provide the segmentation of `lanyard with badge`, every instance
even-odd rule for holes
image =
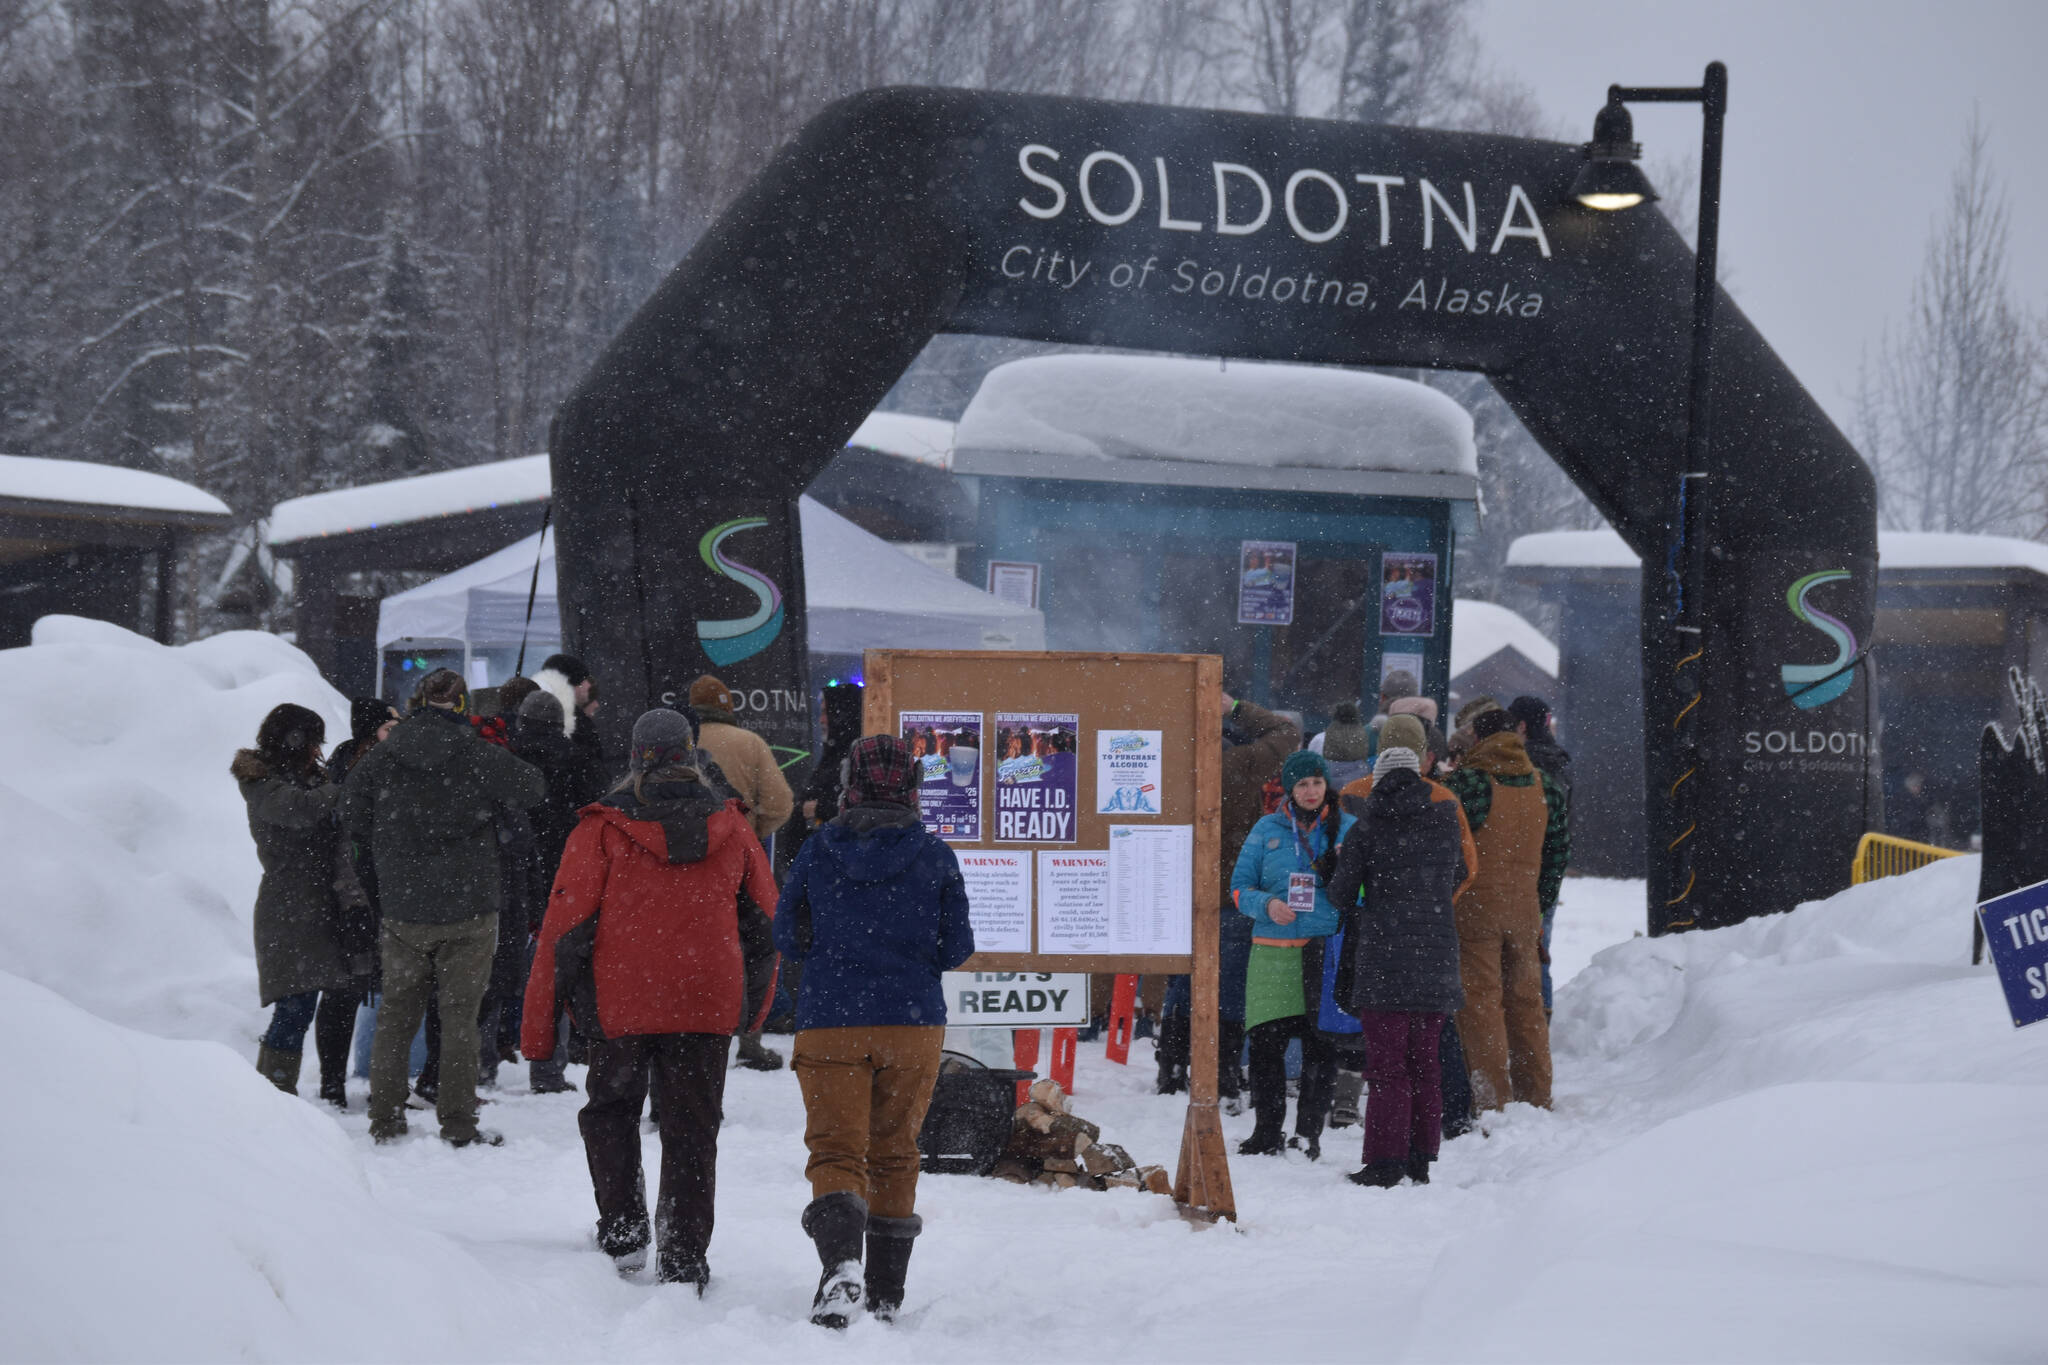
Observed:
[[[1314,871],[1296,871],[1290,873],[1286,900],[1289,909],[1298,916],[1315,912],[1318,881]],[[1313,867],[1314,857],[1302,835],[1298,822],[1289,814],[1288,819],[1300,860]]]

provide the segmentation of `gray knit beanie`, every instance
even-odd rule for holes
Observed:
[[[644,712],[635,722],[631,736],[630,765],[633,772],[644,773],[671,766],[683,766],[693,762],[695,754],[695,733],[687,717],[672,709],[658,708]]]
[[[517,714],[519,719],[539,726],[564,727],[565,714],[561,703],[558,698],[544,689],[535,689],[520,702]]]
[[[1373,775],[1376,779],[1399,769],[1420,773],[1420,759],[1415,751],[1404,746],[1382,748],[1373,765]]]

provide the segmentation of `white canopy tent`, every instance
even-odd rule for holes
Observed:
[[[1043,613],[1001,601],[961,581],[922,564],[806,496],[798,504],[804,557],[809,649],[816,654],[857,654],[869,648],[1044,649]],[[537,555],[541,566],[527,653],[544,657],[560,640],[552,530],[538,533],[431,582],[385,599],[380,605],[377,641],[380,654],[397,643],[461,642],[473,682],[496,682],[498,677],[478,678],[475,664],[488,650],[493,659],[520,641]]]

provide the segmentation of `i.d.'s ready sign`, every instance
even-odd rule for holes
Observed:
[[[952,972],[942,974],[949,1024],[955,1027],[1015,1027],[1024,1028],[1086,1024],[1088,1020],[1088,975],[1084,973]]]
[[[1978,908],[1985,938],[1991,952],[2015,1027],[2037,1023],[2048,1017],[2048,881],[2042,881],[1984,902]]]

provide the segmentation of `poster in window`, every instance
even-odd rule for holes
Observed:
[[[1430,637],[1435,633],[1438,556],[1427,553],[1387,552],[1382,555],[1380,628],[1383,636]]]
[[[1254,625],[1291,625],[1295,591],[1296,542],[1243,541],[1240,546],[1238,623]]]
[[[919,770],[917,803],[922,824],[934,835],[953,842],[978,842],[981,838],[981,764],[983,712],[905,711],[899,713],[900,734]]]

